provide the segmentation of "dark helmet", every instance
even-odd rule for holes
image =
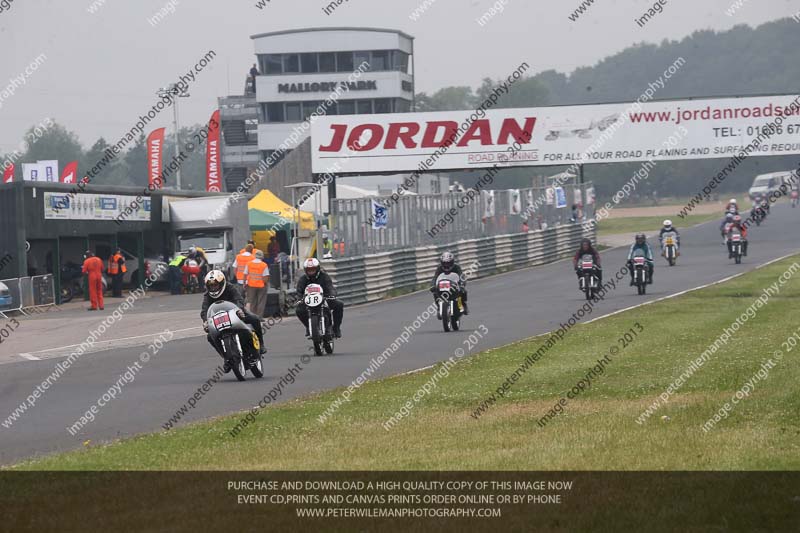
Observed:
[[[449,273],[452,269],[454,267],[455,261],[454,255],[450,252],[445,252],[440,256],[440,261],[442,269],[445,273]]]
[[[587,250],[587,251],[592,249],[592,244],[590,239],[586,238],[585,238],[581,240],[581,250]]]
[[[638,244],[644,244],[646,240],[646,235],[643,233],[637,233],[635,237],[635,242]]]

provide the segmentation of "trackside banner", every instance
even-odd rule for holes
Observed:
[[[344,160],[347,173],[459,169],[498,166],[540,166],[582,163],[599,163],[716,158],[728,158],[745,153],[754,156],[800,154],[800,95],[663,101],[645,103],[568,106],[421,113],[333,116],[317,117],[312,124],[312,168],[315,173],[327,173],[340,160]]]

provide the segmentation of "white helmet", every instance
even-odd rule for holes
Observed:
[[[732,198],[729,200],[729,204],[730,203],[736,204],[737,202],[738,201],[734,198]]]
[[[667,219],[663,221],[663,225],[665,229],[670,229],[672,228],[672,224],[671,220]]]
[[[320,262],[315,258],[309,258],[304,261],[303,266],[306,275],[310,278],[315,278],[318,274],[320,270]]]
[[[212,270],[206,275],[204,280],[207,292],[213,298],[218,298],[224,291],[226,287],[226,278],[223,272],[219,270]]]

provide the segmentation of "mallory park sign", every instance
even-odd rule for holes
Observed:
[[[295,93],[318,92],[331,92],[336,91],[340,86],[342,90],[353,91],[377,90],[377,81],[358,81],[356,82],[338,82],[288,83],[278,84],[278,93]]]

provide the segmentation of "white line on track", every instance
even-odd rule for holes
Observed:
[[[19,356],[32,361],[37,361],[43,358],[50,359],[69,356],[72,348],[77,348],[81,344],[75,344],[42,350],[31,353],[18,353]],[[115,348],[114,345],[119,343],[123,344],[142,339],[150,339],[155,337],[164,332],[156,332],[150,334],[100,341],[96,341],[91,349],[86,351],[83,355],[105,351]],[[201,331],[203,329],[199,326],[176,330],[172,330],[173,334],[178,334],[195,330]],[[132,344],[127,344],[127,347],[139,345],[136,343]],[[189,335],[185,335],[179,338],[185,338]]]

